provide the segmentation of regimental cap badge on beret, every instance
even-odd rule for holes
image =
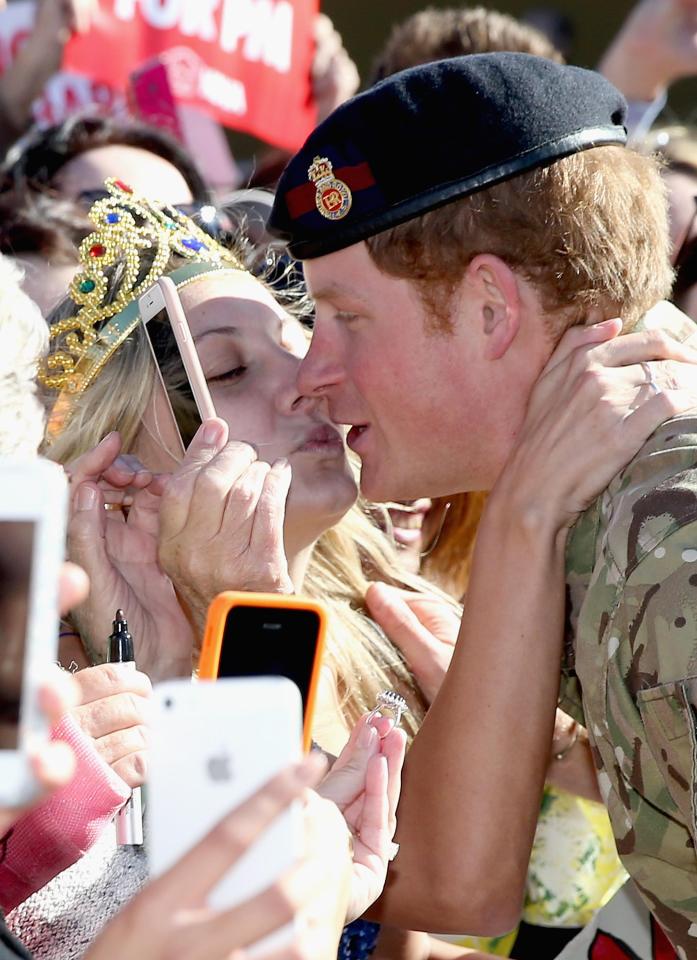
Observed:
[[[308,179],[314,183],[316,188],[315,203],[320,214],[328,220],[339,220],[346,216],[352,205],[352,194],[347,184],[334,176],[332,162],[326,157],[315,156],[312,163],[308,169]]]
[[[340,105],[309,137],[281,176],[268,226],[271,233],[284,239],[292,255],[300,260],[323,256],[362,241],[438,207],[582,151],[606,145],[622,146],[626,141],[626,104],[620,93],[600,74],[526,54],[492,53],[441,60],[398,73]]]

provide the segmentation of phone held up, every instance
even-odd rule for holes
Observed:
[[[279,676],[291,679],[301,692],[304,717],[303,743],[306,750],[310,748],[312,723],[325,639],[327,612],[321,603],[304,598],[274,594],[256,594],[230,591],[218,595],[210,605],[199,663],[199,676],[203,679],[215,679],[231,677]]]
[[[158,372],[163,395],[168,401],[169,411],[178,432],[181,443],[180,456],[186,450],[203,420],[216,416],[215,410],[176,286],[169,277],[162,277],[139,298],[139,311],[143,325]]]
[[[30,801],[37,791],[28,756],[32,744],[48,736],[47,724],[38,704],[38,687],[52,661],[56,661],[59,629],[58,605],[58,585],[64,555],[67,505],[67,481],[61,468],[47,461],[38,459],[26,463],[0,462],[0,806],[20,806]]]
[[[156,876],[168,869],[229,813],[275,775],[301,758],[302,707],[300,693],[292,683],[281,677],[260,677],[251,679],[223,679],[215,683],[182,679],[169,681],[156,685],[151,760],[148,790],[149,861],[152,874]],[[272,884],[295,863],[303,851],[302,807],[297,801],[281,814],[223,877],[209,894],[208,905],[217,910],[235,906],[253,897]],[[286,946],[292,937],[292,924],[259,941],[249,952],[252,957],[258,952],[269,953]]]

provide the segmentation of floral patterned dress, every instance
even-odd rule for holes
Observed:
[[[546,786],[530,861],[523,919],[532,925],[552,927],[584,927],[596,912],[608,902],[628,878],[618,858],[608,817],[603,805],[570,794],[551,786]],[[508,935],[492,939],[463,937],[444,938],[463,946],[504,957],[509,956],[516,934],[515,930]]]

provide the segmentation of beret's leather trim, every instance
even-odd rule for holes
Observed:
[[[536,167],[547,165],[566,156],[601,145],[625,144],[627,136],[624,127],[610,126],[584,129],[564,137],[546,143],[500,165],[489,167],[463,179],[449,182],[395,204],[359,221],[327,224],[322,233],[312,238],[293,240],[291,231],[276,228],[272,221],[269,225],[269,231],[289,241],[288,248],[292,256],[298,260],[311,259],[332,253],[362,241],[376,234],[459,198],[510,178]]]
[[[316,209],[316,201],[317,187],[315,183],[308,182],[288,191],[285,197],[286,206],[291,217],[296,219]],[[352,190],[357,192],[375,186],[376,182],[368,163],[364,162],[354,166],[345,166],[332,171],[332,176],[342,181]]]

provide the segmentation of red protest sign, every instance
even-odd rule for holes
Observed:
[[[166,64],[171,87],[177,101],[197,106],[226,126],[245,131],[286,149],[296,150],[315,125],[316,113],[311,96],[310,76],[314,47],[312,34],[320,0],[99,0],[99,11],[90,33],[73,38],[66,51],[65,67],[124,91],[131,73],[143,63],[157,56]]]

